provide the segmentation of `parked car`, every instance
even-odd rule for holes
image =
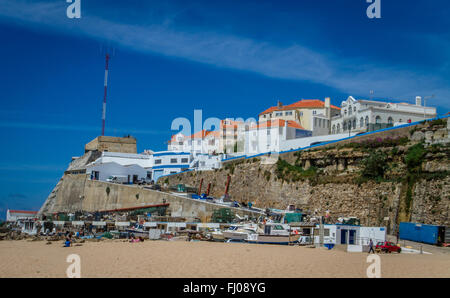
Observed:
[[[141,178],[140,180],[139,178],[136,182],[136,184],[141,185],[145,185],[149,183],[151,181],[149,181],[145,178]]]
[[[387,253],[396,252],[400,253],[401,252],[401,248],[391,242],[386,241],[384,242],[378,242],[376,246],[376,250],[379,251]]]
[[[115,183],[124,184],[128,182],[128,177],[126,176],[112,175],[105,181]]]

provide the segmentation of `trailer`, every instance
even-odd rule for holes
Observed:
[[[446,227],[444,226],[430,225],[418,223],[401,222],[399,226],[399,239],[403,240],[407,240],[429,244],[436,245],[441,245],[447,241],[450,239],[445,239],[446,233]]]

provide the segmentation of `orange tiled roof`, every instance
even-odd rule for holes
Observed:
[[[206,137],[210,137],[208,136],[215,137],[220,137],[220,131],[207,131]]]
[[[257,125],[254,124],[251,128],[251,129],[262,128],[277,127],[281,127],[285,126],[285,122],[287,121],[280,119],[276,119],[274,120],[270,120],[262,122],[261,122]],[[291,120],[288,120],[287,123],[288,127],[305,130],[306,129],[296,122]]]
[[[260,114],[261,115],[273,112],[274,111],[278,111],[295,109],[300,108],[323,108],[325,104],[325,102],[321,100],[317,99],[303,99],[299,101],[289,105],[280,107],[276,106],[271,107]],[[336,106],[332,105],[330,105],[331,108],[340,110],[340,108]]]
[[[10,213],[17,213],[32,214],[36,214],[39,212],[37,211],[31,211],[15,210],[9,210]]]

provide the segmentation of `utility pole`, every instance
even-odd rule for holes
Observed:
[[[102,120],[102,136],[104,136],[105,128],[106,109],[107,88],[108,71],[109,65],[109,59],[110,57],[108,53],[106,53],[105,71],[104,84],[104,97],[103,101]]]

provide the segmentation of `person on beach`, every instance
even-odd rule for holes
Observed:
[[[375,254],[375,252],[373,248],[373,243],[372,239],[370,239],[369,244],[369,255],[371,251],[372,252]]]
[[[66,237],[65,244],[64,242],[64,247],[70,247],[71,245],[71,241],[69,237]]]

